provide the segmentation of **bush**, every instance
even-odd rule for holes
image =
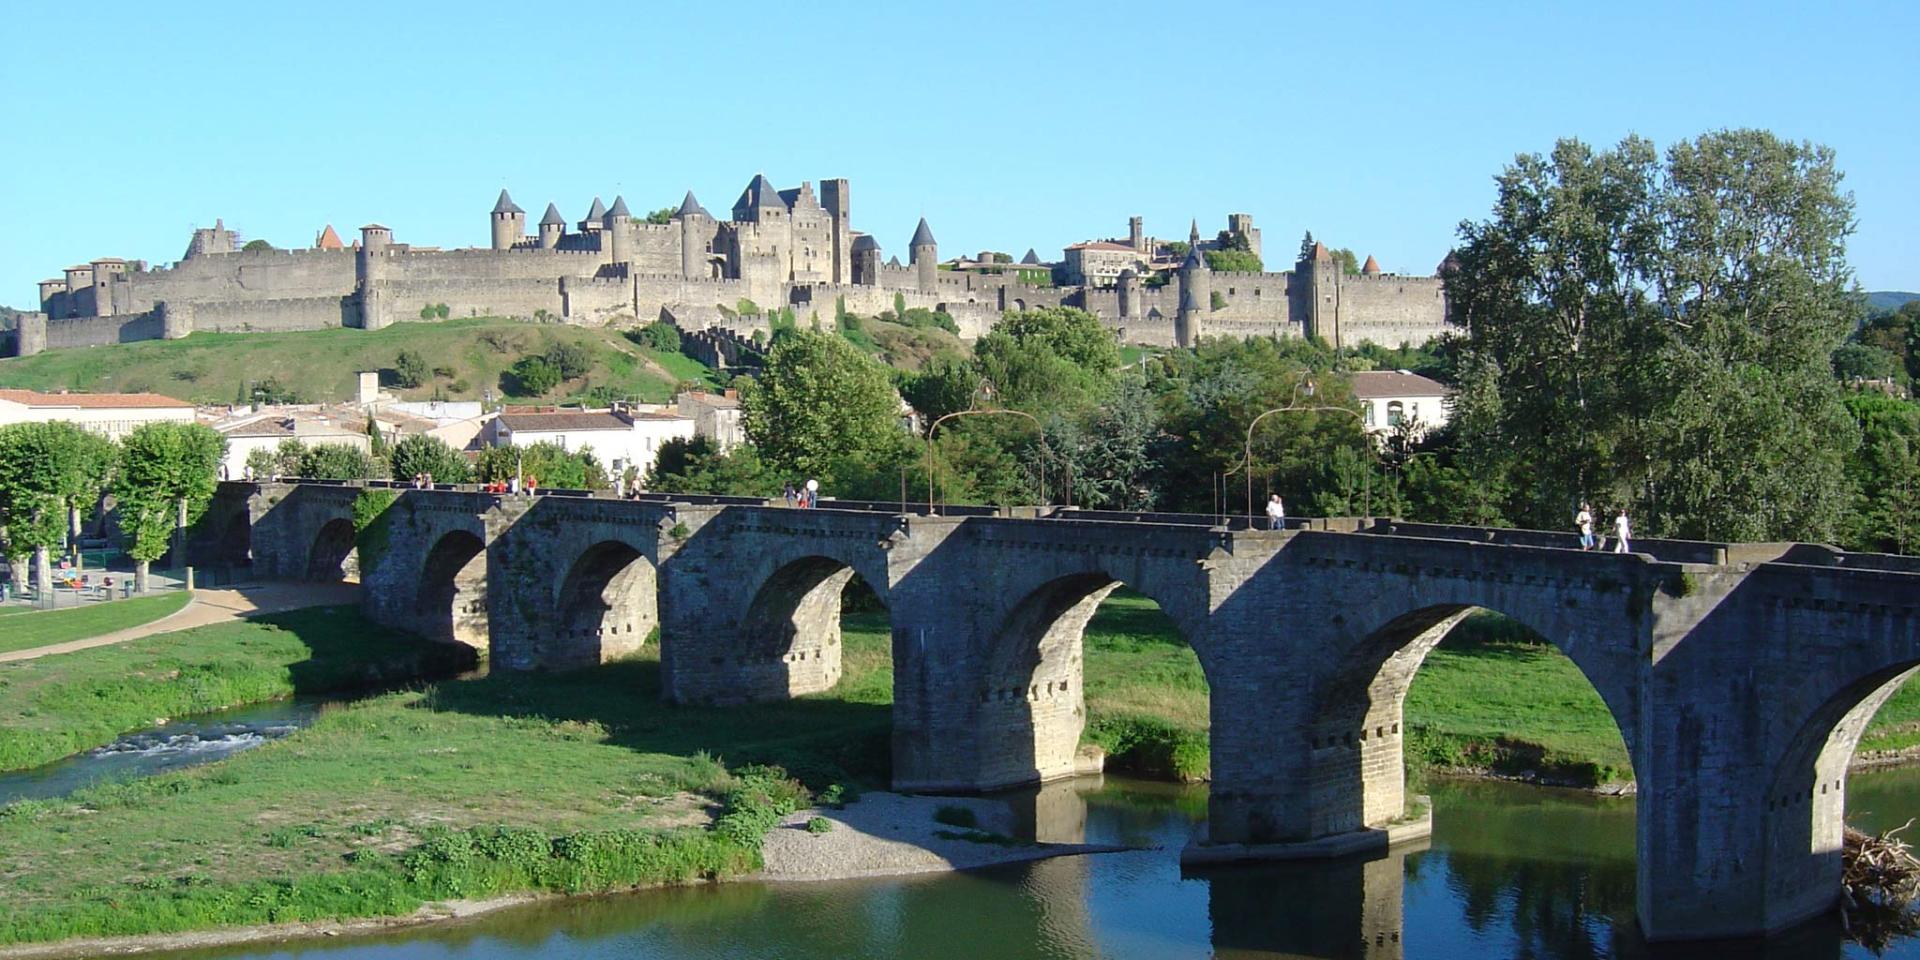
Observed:
[[[591,370],[594,360],[593,352],[586,346],[578,343],[554,342],[549,345],[544,355],[545,359],[556,369],[563,380],[577,379],[584,376]]]
[[[652,323],[638,329],[626,331],[624,335],[631,341],[640,346],[662,352],[675,353],[680,352],[682,341],[681,331],[672,324],[662,321]]]
[[[441,365],[433,367],[432,372],[435,378],[451,380],[456,377],[456,371],[450,366]]]
[[[327,444],[323,443],[306,449],[299,457],[297,475],[305,478],[343,480],[379,478],[385,475],[385,466],[363,450],[343,444]]]
[[[543,396],[558,386],[562,379],[560,370],[544,356],[523,356],[510,368],[507,390],[515,395],[533,397]]]
[[[1126,714],[1095,718],[1087,730],[1087,739],[1106,750],[1109,769],[1152,778],[1186,782],[1205,780],[1210,776],[1210,738],[1206,732],[1187,730],[1160,718]]]
[[[427,365],[424,359],[418,352],[410,350],[401,350],[396,356],[394,368],[394,381],[396,385],[406,388],[418,387],[425,380],[427,373]]]
[[[816,835],[830,832],[833,828],[833,823],[824,817],[814,816],[807,821],[806,828],[808,832]]]

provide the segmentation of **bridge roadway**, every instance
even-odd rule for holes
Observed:
[[[1637,541],[1634,554],[1580,552],[1571,534],[1353,520],[1296,521],[1284,532],[1217,525],[1213,517],[954,508],[932,516],[910,505],[831,502],[813,511],[737,497],[496,496],[465,489],[401,490],[355,534],[356,485],[225,483],[216,500],[209,551],[250,558],[258,576],[336,580],[357,565],[364,607],[375,620],[488,651],[495,670],[578,668],[634,652],[657,626],[665,695],[674,702],[728,704],[826,691],[840,676],[840,591],[857,573],[889,608],[893,642],[895,787],[915,791],[983,790],[1071,775],[1083,722],[1081,631],[1102,598],[1123,583],[1155,600],[1196,652],[1211,687],[1210,852],[1284,855],[1382,845],[1404,815],[1402,702],[1426,653],[1473,608],[1493,609],[1523,622],[1562,649],[1593,684],[1620,727],[1638,782],[1638,917],[1650,939],[1745,937],[1780,931],[1831,909],[1839,893],[1846,764],[1871,714],[1920,663],[1920,560],[1805,545]]]

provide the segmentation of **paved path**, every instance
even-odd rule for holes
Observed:
[[[273,583],[214,590],[198,589],[187,606],[173,614],[139,626],[88,638],[0,654],[0,663],[23,660],[111,645],[163,633],[311,606],[350,604],[358,601],[358,584],[342,583]]]

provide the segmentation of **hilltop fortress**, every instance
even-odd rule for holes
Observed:
[[[183,337],[195,331],[296,331],[342,326],[375,330],[400,321],[491,315],[592,325],[627,325],[665,319],[688,331],[720,326],[744,335],[767,319],[737,309],[744,299],[767,311],[790,307],[803,323],[814,313],[830,324],[837,308],[869,316],[904,306],[946,311],[969,340],[985,332],[1002,312],[1052,304],[1096,312],[1127,343],[1190,345],[1203,336],[1317,336],[1336,344],[1422,342],[1442,331],[1446,309],[1440,279],[1382,273],[1370,257],[1363,273],[1350,275],[1318,244],[1288,272],[1234,273],[1210,271],[1196,224],[1177,267],[1166,255],[1179,248],[1147,239],[1135,217],[1128,239],[1075,244],[1059,264],[1042,263],[1031,251],[1019,265],[988,257],[940,264],[934,234],[923,218],[907,244],[908,265],[887,258],[875,236],[852,229],[848,180],[837,178],[782,191],[755,175],[723,221],[712,216],[690,193],[670,216],[634,217],[623,198],[606,207],[596,198],[584,219],[570,225],[551,203],[529,234],[526,214],[503,189],[489,214],[490,245],[450,250],[400,244],[389,227],[369,223],[349,247],[328,226],[309,249],[242,248],[223,222],[195,231],[182,260],[166,268],[109,257],[66,268],[64,277],[40,282],[40,311],[21,316],[15,352]],[[1259,234],[1248,215],[1233,214],[1220,237],[1258,254]]]

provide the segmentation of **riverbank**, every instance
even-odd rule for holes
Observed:
[[[76,608],[39,611],[9,608],[2,615],[6,628],[0,632],[0,655],[57,645],[116,632],[165,620],[187,607],[193,596],[184,590],[165,594],[95,602]]]
[[[297,695],[359,691],[428,676],[443,676],[472,665],[471,653],[448,645],[433,645],[369,623],[353,607],[316,607],[212,625],[53,656],[0,664],[0,771],[32,767],[110,743],[119,735],[157,725],[170,718]]]

